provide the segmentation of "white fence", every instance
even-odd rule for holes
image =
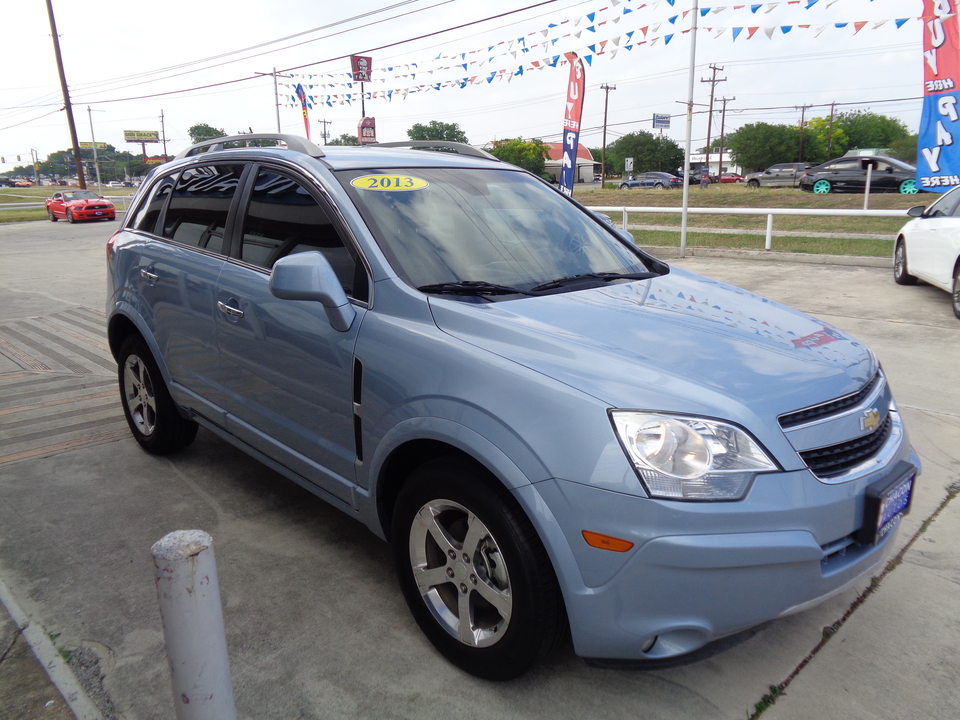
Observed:
[[[842,217],[906,217],[907,210],[866,210],[832,209],[752,208],[691,208],[687,210],[688,214],[711,215],[767,215],[765,250],[772,250],[773,219],[775,215],[835,216]],[[606,213],[622,212],[622,229],[628,229],[628,213],[682,214],[682,207],[631,207],[609,206],[591,206],[589,210]]]

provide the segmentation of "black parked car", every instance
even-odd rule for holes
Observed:
[[[622,180],[618,185],[618,189],[648,188],[657,189],[675,188],[683,186],[680,178],[665,172],[647,172],[639,174],[635,179]]]
[[[800,189],[818,194],[825,194],[833,192],[852,192],[861,193],[865,191],[868,165],[872,163],[871,192],[898,192],[904,194],[916,194],[918,190],[915,180],[916,168],[902,161],[882,156],[844,156],[807,169],[800,180]]]

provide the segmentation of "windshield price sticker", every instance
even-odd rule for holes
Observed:
[[[357,188],[365,190],[398,192],[396,191],[412,191],[421,190],[430,186],[426,180],[414,176],[378,174],[358,177],[351,181],[351,185]]]

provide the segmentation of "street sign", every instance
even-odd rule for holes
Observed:
[[[624,171],[628,173],[633,171],[634,163],[634,158],[630,157],[624,159]]]
[[[669,129],[671,116],[667,114],[653,114],[653,129]]]

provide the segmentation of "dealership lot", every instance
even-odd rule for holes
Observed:
[[[174,716],[149,552],[152,543],[173,529],[204,528],[215,540],[237,705],[243,718],[565,717],[743,718],[769,689],[792,674],[858,597],[853,589],[813,610],[774,622],[724,643],[723,651],[690,664],[653,670],[591,668],[567,651],[518,681],[493,685],[462,674],[438,656],[416,628],[398,591],[388,548],[359,524],[202,430],[195,445],[169,459],[142,453],[125,428],[103,333],[104,243],[117,224],[36,223],[0,225],[0,576],[24,611],[65,649],[84,648],[99,660],[105,694],[125,719]],[[911,511],[896,540],[903,548],[944,502],[960,475],[960,328],[944,292],[929,287],[899,288],[888,269],[693,257],[679,264],[797,307],[854,334],[878,353],[925,466]],[[960,605],[955,588],[960,581],[960,510],[954,500],[912,545],[904,558],[800,673],[766,718],[952,716],[960,695]]]

